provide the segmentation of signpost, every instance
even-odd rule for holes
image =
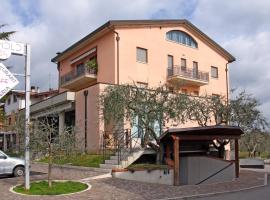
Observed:
[[[30,168],[29,170],[30,162],[30,151],[29,147],[30,137],[29,129],[30,119],[30,56],[31,48],[29,44],[25,44],[13,42],[12,41],[0,40],[0,60],[5,60],[9,58],[12,54],[14,55],[25,56],[25,112],[25,189],[28,190],[30,189]],[[4,65],[0,63],[0,98],[5,95],[5,94],[19,83],[17,79],[8,71]]]
[[[11,72],[1,63],[0,64],[0,99],[5,95],[19,83],[19,82]]]

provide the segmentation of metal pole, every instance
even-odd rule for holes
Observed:
[[[29,44],[26,44],[26,48],[25,65],[25,189],[28,190],[30,189],[30,168],[29,170],[30,162],[30,150],[29,146],[30,138],[29,126],[30,122],[30,58],[31,48]]]
[[[87,136],[87,123],[88,117],[87,112],[88,112],[87,108],[88,110],[87,106],[87,102],[88,90],[86,90],[84,91],[85,103],[85,122],[84,126],[85,130],[84,129],[85,138],[83,139],[85,139],[84,143],[85,141],[84,150],[86,154],[87,152],[87,141],[88,143],[87,139],[88,141]]]

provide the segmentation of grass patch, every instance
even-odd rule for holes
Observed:
[[[256,158],[259,158],[266,159],[270,158],[270,152],[262,152],[261,154],[260,152],[260,157],[258,153],[256,154]],[[239,152],[239,158],[250,158],[249,155],[249,153],[244,151],[245,152],[241,151],[243,152]]]
[[[130,170],[143,169],[148,170],[159,170],[168,169],[170,168],[166,165],[151,164],[143,163],[141,164],[133,164],[127,167],[128,170]]]
[[[99,167],[99,165],[103,163],[103,156],[100,154],[94,155],[96,154],[82,154],[80,155],[60,158],[56,160],[54,160],[53,164],[61,164],[59,165],[67,164],[75,166],[93,167]],[[40,162],[47,163],[48,163],[48,158],[44,158],[40,160]],[[107,159],[111,156],[106,156],[105,159]]]
[[[35,182],[31,183],[31,185],[30,190],[26,190],[25,191],[24,186],[21,185],[14,188],[14,191],[18,193],[26,194],[31,195],[56,195],[73,193],[85,190],[86,188],[87,190],[88,185],[83,183],[70,181],[60,182],[52,182],[52,186],[50,189],[48,186],[48,182],[46,181],[41,181],[39,182]]]

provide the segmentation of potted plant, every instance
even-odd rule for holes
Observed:
[[[98,66],[96,57],[93,58],[85,63],[85,64],[87,68],[87,70],[88,68],[90,72],[93,71],[94,71],[96,74],[98,70]]]

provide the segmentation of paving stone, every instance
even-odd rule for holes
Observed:
[[[83,193],[67,196],[52,197],[48,196],[44,197],[23,196],[14,194],[8,191],[11,186],[16,184],[23,183],[23,178],[0,178],[0,200],[51,200],[55,199],[60,200],[126,200],[158,199],[177,197],[181,197],[189,195],[236,190],[255,186],[262,185],[264,181],[264,175],[263,173],[248,171],[241,171],[240,178],[234,181],[221,183],[209,184],[194,186],[170,186],[157,184],[153,184],[110,178],[89,181],[93,188]],[[76,180],[93,176],[100,175],[101,173],[90,171],[70,169],[55,167],[53,170],[53,179],[74,179]],[[32,171],[34,171],[31,176],[31,180],[35,180],[46,179],[46,166],[42,165],[34,164],[32,166]]]

